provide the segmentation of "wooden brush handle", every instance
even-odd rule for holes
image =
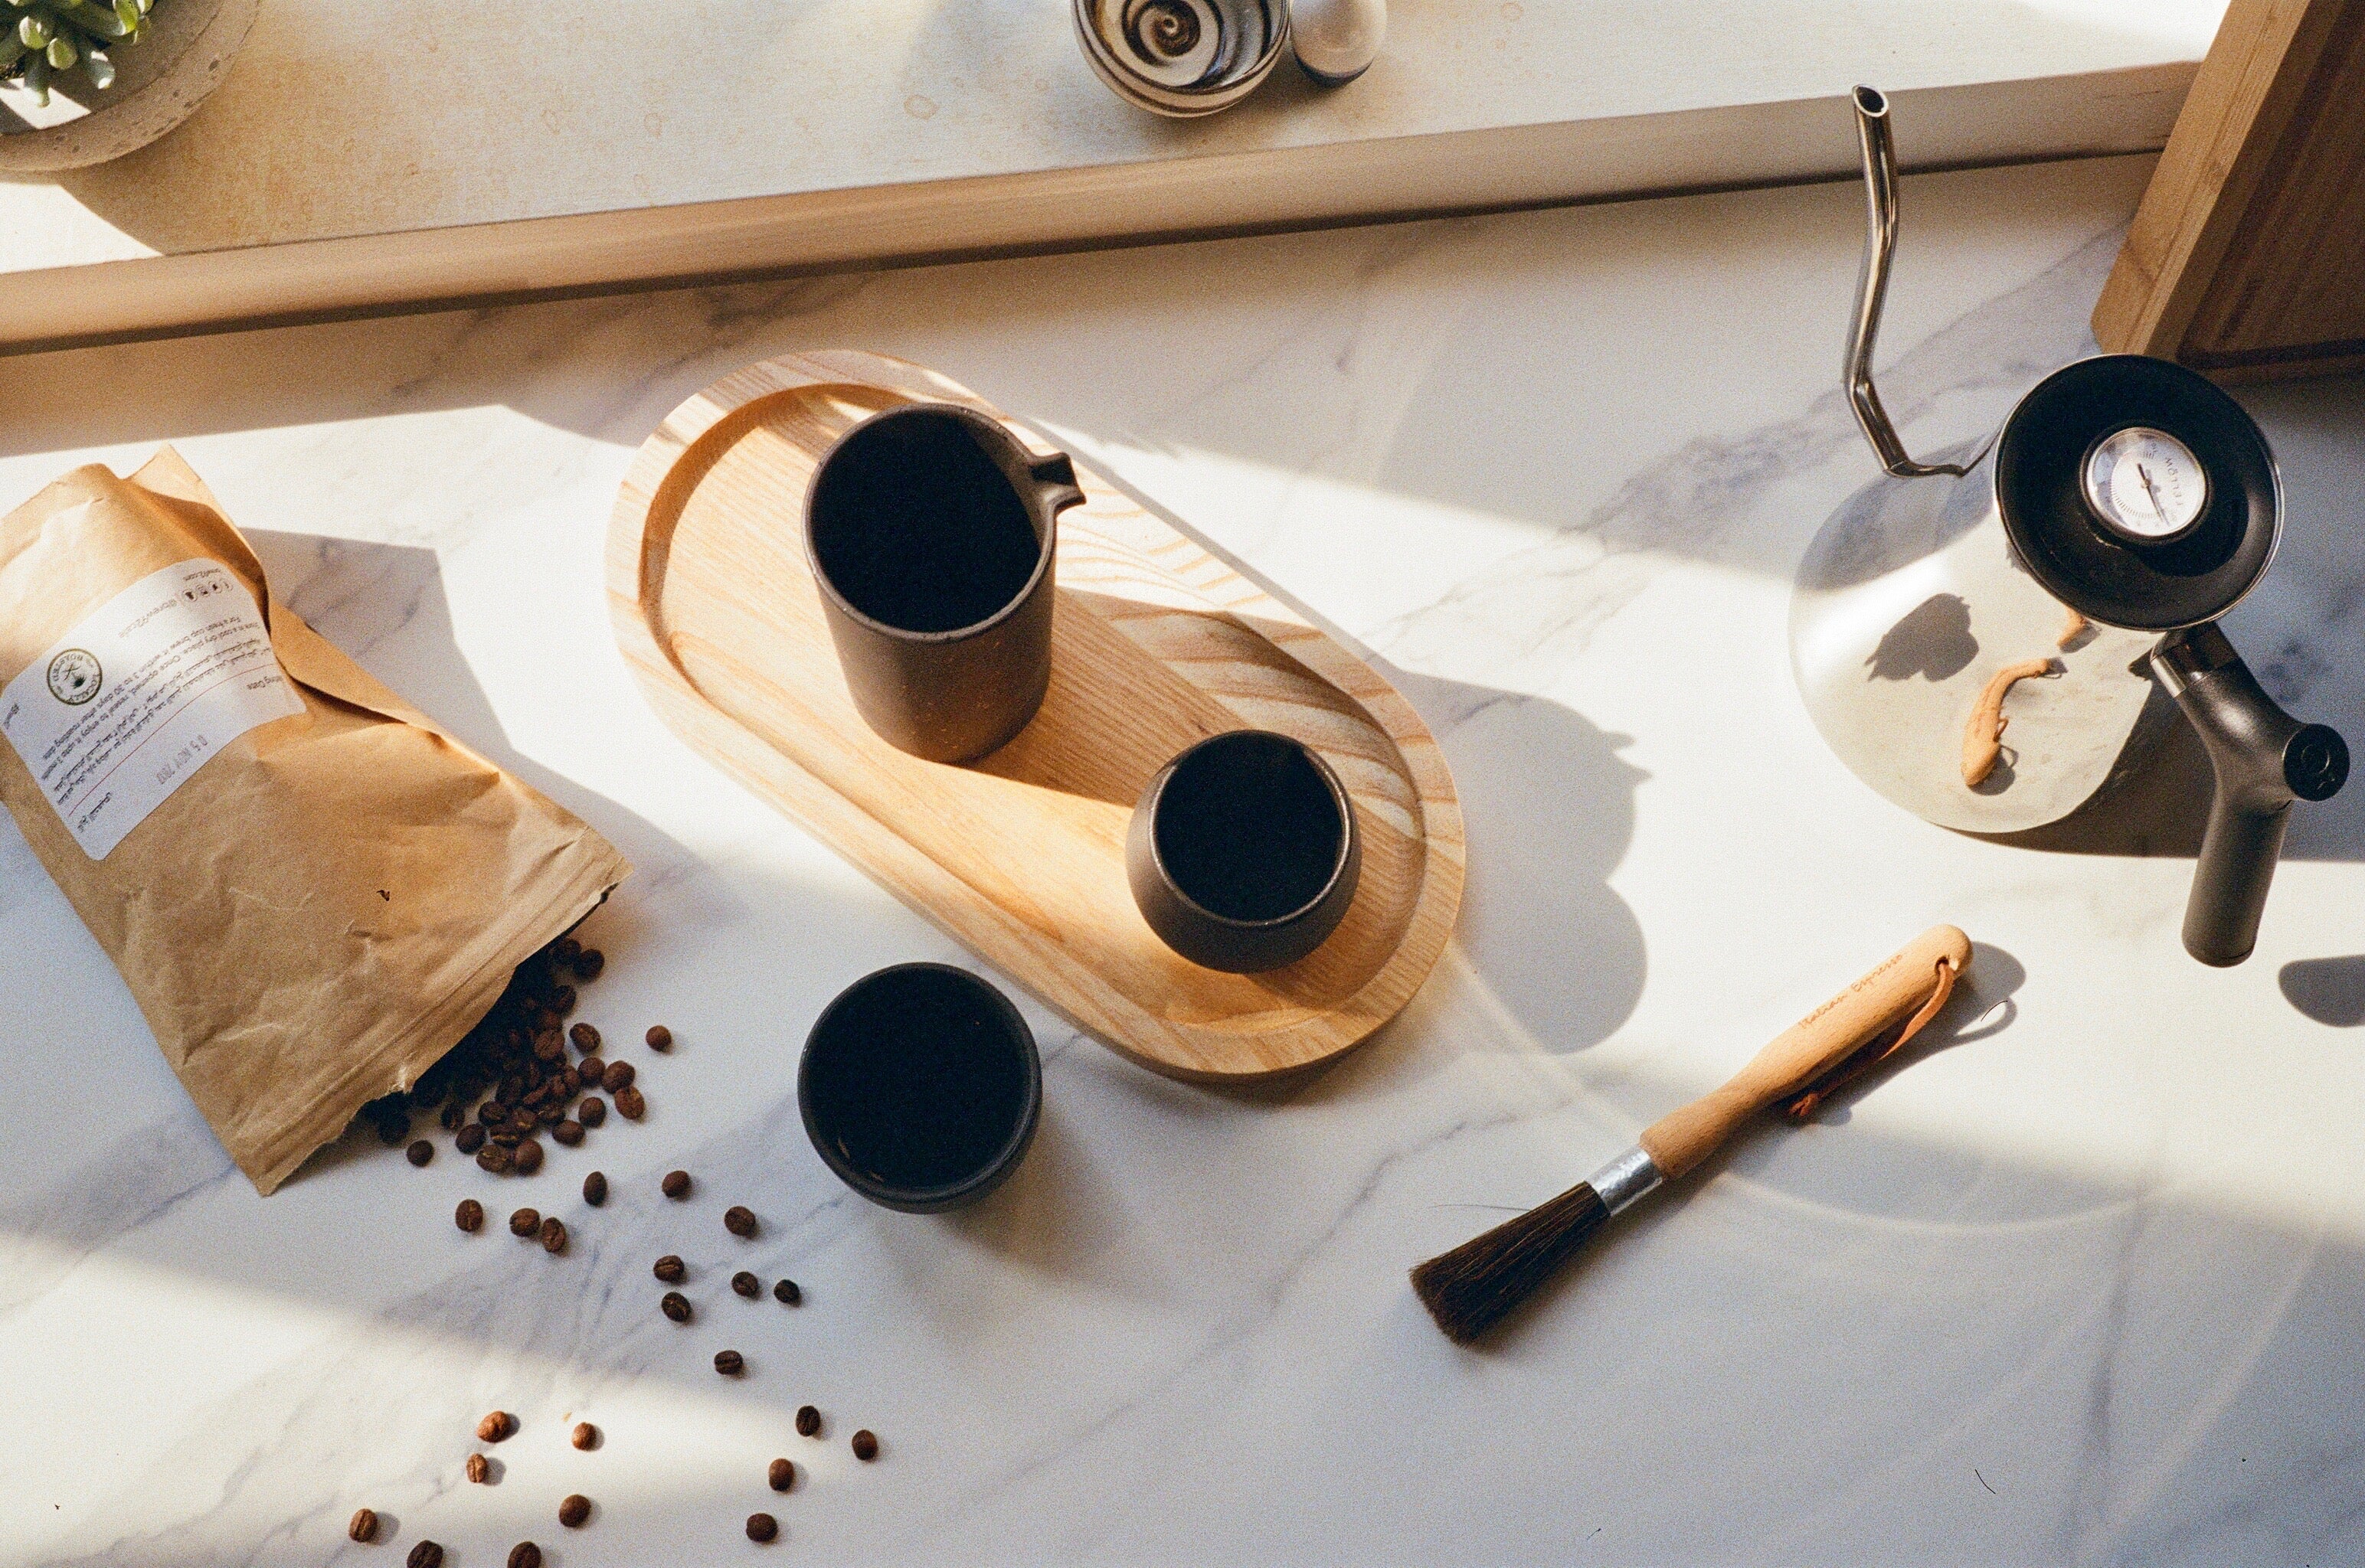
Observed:
[[[1951,959],[1958,974],[1969,965],[1970,942],[1955,925],[1935,925],[1772,1041],[1723,1086],[1656,1121],[1641,1135],[1640,1143],[1668,1181],[1680,1176],[1704,1159],[1762,1109],[1795,1095],[1885,1029],[1904,1020],[1932,995],[1938,962]]]

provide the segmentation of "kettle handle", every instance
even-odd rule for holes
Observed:
[[[2212,623],[2168,634],[2150,655],[2151,666],[2199,734],[2210,756],[2216,784],[2181,933],[2190,956],[2213,967],[2238,964],[2252,952],[2294,799],[2320,801],[2337,792],[2347,778],[2349,753],[2341,735],[2327,726],[2297,721],[2269,698],[2221,630]]]
[[[1867,196],[1867,227],[1852,329],[1844,365],[1844,382],[1859,427],[1887,473],[1900,477],[1965,475],[1964,465],[1919,464],[1907,451],[1877,392],[1871,368],[1898,232],[1897,171],[1886,95],[1877,89],[1858,84],[1852,92]]]

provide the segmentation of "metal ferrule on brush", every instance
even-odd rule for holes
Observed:
[[[1624,1211],[1661,1185],[1664,1178],[1648,1152],[1638,1145],[1596,1172],[1588,1182],[1611,1215]]]

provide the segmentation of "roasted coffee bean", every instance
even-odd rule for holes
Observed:
[[[489,1135],[489,1141],[496,1146],[513,1152],[524,1140],[524,1132],[506,1124]]]
[[[465,1466],[465,1472],[468,1482],[480,1484],[488,1484],[490,1462],[485,1454],[472,1453],[467,1456]]]
[[[558,1084],[558,1092],[563,1097],[571,1098],[581,1089],[580,1077],[577,1068],[570,1066],[561,1070],[555,1081]]]
[[[777,1519],[769,1514],[759,1512],[749,1516],[746,1521],[745,1533],[750,1540],[758,1543],[769,1543],[778,1537],[779,1528]]]
[[[639,1122],[644,1114],[646,1107],[644,1099],[639,1088],[629,1086],[613,1096],[617,1112],[628,1121]]]
[[[588,1498],[579,1494],[572,1494],[563,1499],[558,1508],[558,1521],[567,1529],[579,1529],[588,1521],[591,1506]]]
[[[443,1105],[438,1116],[439,1125],[446,1131],[457,1131],[465,1123],[466,1108],[456,1100]]]
[[[508,1113],[499,1101],[488,1099],[477,1107],[476,1114],[477,1123],[488,1129],[505,1120]]]
[[[600,949],[587,947],[579,954],[573,966],[574,971],[582,980],[588,981],[597,979],[603,972],[605,961],[604,955]]]
[[[567,1233],[562,1221],[556,1215],[544,1218],[540,1228],[540,1242],[546,1252],[555,1255],[565,1252],[567,1242]]]
[[[518,1429],[518,1418],[507,1412],[497,1410],[487,1414],[479,1422],[476,1432],[479,1440],[488,1443],[498,1443],[504,1440]]]
[[[617,1094],[633,1086],[636,1074],[634,1067],[628,1061],[616,1060],[607,1064],[601,1074],[601,1087],[611,1094]]]
[[[582,1187],[583,1199],[588,1205],[596,1207],[603,1205],[608,1193],[608,1183],[603,1172],[593,1170],[585,1177]]]
[[[673,1036],[667,1025],[657,1025],[650,1027],[644,1037],[649,1048],[662,1053],[671,1050]]]
[[[600,1436],[598,1428],[589,1422],[578,1422],[570,1432],[570,1442],[577,1450],[589,1450],[597,1445]]]
[[[407,1558],[407,1568],[442,1568],[444,1559],[443,1548],[434,1541],[422,1540],[414,1545]]]
[[[793,1280],[783,1278],[775,1284],[773,1292],[776,1300],[790,1306],[801,1305],[802,1292]]]
[[[529,1135],[534,1131],[537,1125],[536,1119],[531,1109],[521,1105],[510,1115],[510,1129],[521,1135]]]
[[[685,1200],[691,1193],[692,1182],[688,1172],[678,1169],[667,1173],[661,1180],[661,1191],[666,1197],[677,1201]]]
[[[454,1224],[464,1232],[474,1233],[479,1230],[484,1223],[485,1214],[480,1203],[474,1199],[464,1199],[457,1204],[454,1213]]]
[[[600,1048],[601,1036],[599,1030],[588,1022],[579,1022],[573,1025],[567,1036],[578,1051],[587,1054],[595,1052]]]
[[[712,1361],[717,1372],[727,1377],[736,1377],[742,1374],[745,1366],[741,1353],[732,1350],[717,1351]]]
[[[670,1284],[679,1284],[686,1278],[686,1268],[682,1259],[676,1255],[667,1254],[659,1258],[653,1266],[654,1276],[661,1282]]]
[[[537,1544],[527,1540],[513,1546],[507,1558],[507,1568],[543,1568],[543,1554]]]
[[[689,1323],[693,1316],[691,1305],[686,1297],[677,1291],[667,1292],[661,1299],[661,1310],[668,1319],[678,1324]]]
[[[782,1493],[790,1491],[793,1484],[795,1470],[791,1462],[784,1457],[772,1460],[768,1468],[768,1484],[772,1490]]]
[[[556,1122],[551,1129],[554,1139],[564,1147],[576,1147],[581,1145],[585,1135],[581,1124],[570,1118],[565,1118]]]
[[[536,1119],[542,1126],[554,1128],[562,1120],[566,1119],[564,1106],[555,1099],[538,1110]]]
[[[526,1137],[517,1146],[514,1161],[516,1171],[521,1175],[531,1175],[539,1170],[544,1160],[544,1150],[539,1142],[531,1137]]]
[[[550,956],[557,964],[571,967],[580,956],[582,949],[581,942],[571,936],[562,936],[550,948]]]
[[[604,1059],[596,1055],[586,1055],[576,1067],[579,1081],[586,1085],[597,1086],[607,1065]]]
[[[487,1136],[484,1126],[475,1123],[469,1123],[459,1128],[455,1139],[455,1147],[463,1156],[474,1155],[484,1147]]]
[[[577,1119],[587,1128],[595,1128],[602,1125],[606,1117],[607,1108],[606,1103],[595,1096],[589,1096],[585,1098],[576,1109]]]
[[[723,1226],[730,1234],[742,1238],[753,1238],[758,1230],[758,1221],[753,1211],[742,1205],[735,1205],[725,1211],[723,1217]]]
[[[433,1159],[434,1149],[432,1143],[422,1138],[411,1142],[406,1149],[406,1157],[409,1162],[415,1167],[425,1167]]]
[[[531,1207],[521,1207],[513,1211],[509,1219],[509,1226],[512,1235],[521,1238],[533,1236],[538,1232],[543,1219],[538,1211]]]
[[[563,1016],[572,1013],[577,999],[577,993],[573,986],[561,984],[554,991],[550,998],[550,1007]]]
[[[375,1539],[378,1529],[378,1518],[373,1510],[365,1506],[357,1509],[349,1522],[348,1532],[350,1539],[356,1542],[368,1543]]]
[[[800,1435],[813,1437],[818,1435],[822,1427],[822,1417],[817,1408],[810,1404],[800,1407],[795,1416],[795,1428]]]
[[[537,1035],[533,1042],[532,1050],[536,1058],[544,1062],[554,1063],[563,1059],[566,1042],[555,1029]]]
[[[730,1284],[734,1293],[746,1299],[755,1299],[760,1295],[762,1288],[758,1278],[750,1271],[742,1271],[734,1274]]]
[[[873,1433],[867,1429],[859,1429],[852,1436],[851,1448],[856,1459],[867,1462],[875,1460],[879,1452],[879,1440]]]
[[[476,1162],[482,1170],[496,1175],[508,1173],[513,1169],[513,1156],[509,1148],[495,1145],[481,1149],[476,1156]]]

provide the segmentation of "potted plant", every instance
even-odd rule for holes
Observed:
[[[0,0],[0,173],[55,172],[101,162],[152,142],[185,119],[225,74],[226,65],[251,28],[261,0]]]

